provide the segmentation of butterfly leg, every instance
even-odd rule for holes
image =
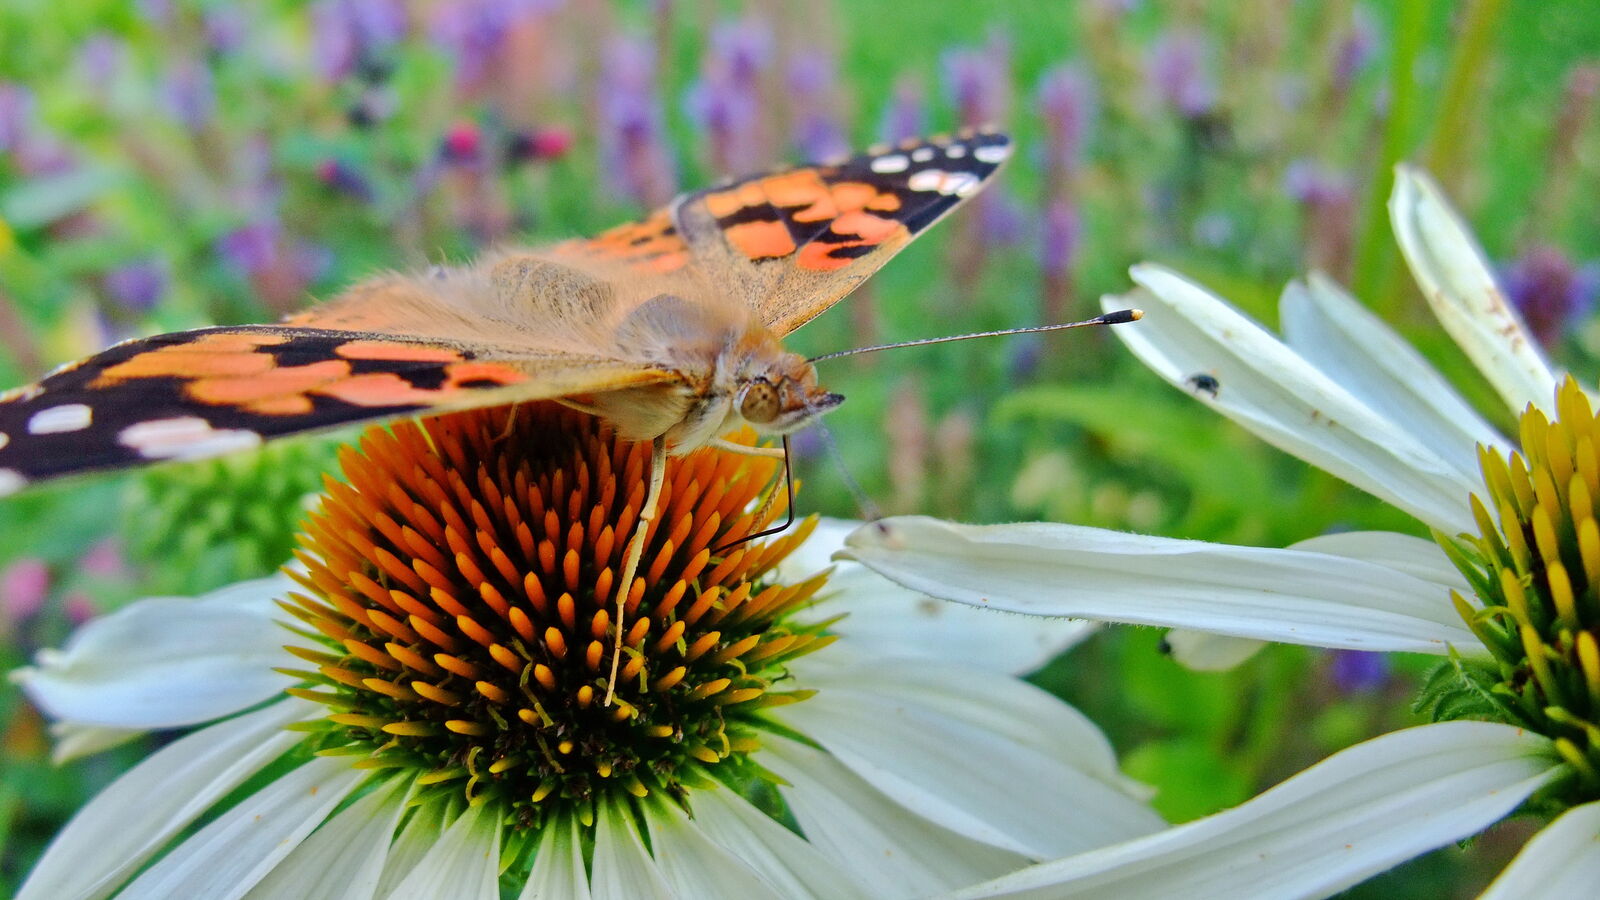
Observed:
[[[794,523],[794,488],[790,461],[788,436],[782,437],[782,448],[759,448],[729,443],[726,448],[736,452],[765,451],[754,455],[773,458],[780,457],[785,461],[781,476],[787,502],[787,518],[783,524],[754,533],[721,546],[712,549],[712,554],[719,554],[738,545],[787,530]],[[779,495],[775,484],[757,511],[754,521],[763,521]]]
[[[720,438],[714,438],[707,443],[725,451],[746,455],[777,459],[786,458],[786,450],[779,448],[752,446],[733,442]]]
[[[657,515],[660,495],[663,487],[667,457],[665,436],[659,436],[653,441],[650,465],[650,481],[646,497],[626,553],[617,595],[615,621],[616,634],[604,705],[610,706],[613,701],[623,647],[626,606],[642,555],[645,540],[650,524]]]

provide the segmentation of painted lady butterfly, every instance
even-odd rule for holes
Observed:
[[[468,266],[436,268],[422,276],[379,276],[280,324],[207,328],[127,341],[0,396],[0,495],[51,477],[167,459],[194,459],[257,445],[266,439],[345,423],[550,397],[606,417],[626,439],[657,441],[658,453],[686,453],[744,422],[767,434],[785,434],[838,404],[842,398],[819,388],[811,363],[782,349],[777,341],[845,296],[923,230],[981,188],[1012,151],[1008,137],[968,131],[956,137],[907,142],[841,161],[757,176],[687,194],[645,218],[598,235],[541,248],[494,253]]]

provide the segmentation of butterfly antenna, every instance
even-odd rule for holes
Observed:
[[[833,352],[810,358],[810,363],[890,349],[934,344],[988,337],[1057,331],[1087,326],[1125,324],[1142,318],[1143,312],[1137,309],[1124,309],[1109,312],[1093,318],[1076,322],[981,332],[884,344]]]
[[[765,529],[712,549],[711,554],[716,555],[745,543],[785,531],[793,524],[795,517],[795,509],[789,437],[785,435],[781,438],[783,449],[783,478],[787,499],[787,518],[783,524]],[[776,491],[768,493],[768,498],[757,516],[758,521],[763,516],[776,496]]]

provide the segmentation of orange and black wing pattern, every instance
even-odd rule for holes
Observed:
[[[682,198],[674,208],[674,219],[696,258],[724,268],[757,310],[764,325],[782,337],[840,300],[927,228],[979,191],[1010,155],[1013,145],[1005,135],[989,132],[965,132],[958,135],[908,141],[893,147],[880,147],[834,164],[814,165],[741,180]]]
[[[530,376],[524,366],[478,358],[474,351],[380,335],[280,326],[245,326],[200,329],[125,342],[47,376],[38,383],[0,395],[0,495],[35,481],[82,471],[116,468],[167,459],[195,459],[252,447],[269,438],[354,422],[491,401],[494,392],[514,392]]]

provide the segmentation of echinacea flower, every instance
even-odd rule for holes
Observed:
[[[1220,636],[1200,641],[1213,656],[1263,639],[1348,650],[1421,652],[1446,656],[1422,696],[1436,723],[1398,732],[1346,750],[1239,807],[1147,838],[1024,871],[968,892],[970,896],[1093,896],[1135,883],[1142,893],[1174,891],[1190,897],[1269,892],[1275,896],[1324,896],[1415,855],[1467,837],[1521,808],[1553,817],[1489,890],[1493,897],[1568,896],[1591,890],[1600,867],[1600,526],[1600,419],[1577,382],[1552,370],[1500,288],[1468,231],[1426,175],[1402,166],[1389,207],[1401,249],[1441,324],[1520,419],[1517,436],[1503,436],[1481,418],[1413,348],[1325,277],[1289,285],[1282,304],[1283,341],[1178,273],[1145,264],[1133,270],[1140,289],[1106,303],[1146,309],[1140,328],[1118,334],[1157,373],[1258,435],[1409,513],[1431,530],[1437,542],[1386,532],[1328,534],[1282,549],[1222,545],[1048,524],[970,527],[917,518],[889,520],[851,535],[847,556],[914,589],[961,602],[1017,612],[1174,626]]]
[[[1153,832],[1163,825],[1119,774],[1105,737],[1071,708],[1005,672],[1033,669],[1080,633],[1083,625],[976,613],[912,595],[857,567],[822,569],[844,526],[819,547],[815,519],[779,538],[739,543],[783,512],[760,502],[777,463],[710,447],[673,460],[623,624],[624,656],[613,702],[607,704],[613,573],[644,498],[648,445],[619,442],[596,419],[551,404],[464,412],[368,432],[307,521],[297,564],[286,574],[197,599],[147,599],[93,623],[17,677],[31,697],[89,747],[126,737],[131,730],[185,726],[228,717],[169,744],[106,788],[67,824],[30,875],[20,898],[246,897],[552,897],[883,897],[937,894],[1050,858]],[[254,791],[223,810],[213,808],[248,782]],[[292,620],[289,632],[272,623],[275,598]]]

